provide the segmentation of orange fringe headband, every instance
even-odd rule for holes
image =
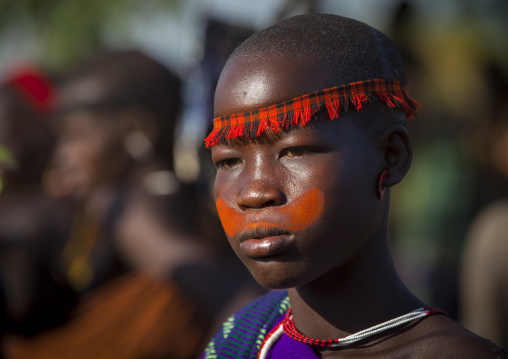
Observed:
[[[410,120],[418,111],[421,106],[407,94],[406,84],[393,80],[375,79],[371,80],[361,81],[320,91],[313,94],[306,94],[278,104],[242,113],[214,118],[213,123],[213,130],[204,141],[207,148],[226,142],[231,139],[239,137],[246,137],[251,138],[259,136],[270,129],[275,133],[297,126],[304,126],[311,120],[313,115],[325,105],[327,110],[328,118],[333,119],[339,117],[342,111],[346,112],[350,104],[359,112],[371,103],[371,95],[375,94],[384,103],[390,107],[404,110],[406,114],[406,120]]]

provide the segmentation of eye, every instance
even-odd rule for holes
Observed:
[[[227,170],[237,166],[242,163],[243,153],[242,151],[234,146],[226,145],[219,145],[211,148],[211,157],[216,169]]]
[[[280,157],[285,157],[283,156],[292,157],[300,157],[311,154],[314,152],[311,148],[301,147],[292,147],[283,150],[280,155]]]
[[[235,166],[240,163],[240,160],[237,158],[229,158],[227,159],[222,160],[215,162],[215,163],[216,168],[218,169],[222,168],[223,169],[229,169]]]

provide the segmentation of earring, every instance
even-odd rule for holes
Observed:
[[[384,184],[384,180],[386,176],[387,172],[385,169],[381,174],[378,182],[377,191],[378,197],[380,200],[383,199],[384,195],[385,188]]]
[[[153,153],[153,145],[147,135],[140,131],[136,130],[137,131],[132,131],[125,136],[124,141],[124,146],[127,152],[136,160],[141,162],[148,157]]]

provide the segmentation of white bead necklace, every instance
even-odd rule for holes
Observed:
[[[415,320],[421,318],[434,314],[447,314],[436,307],[423,307],[403,315],[342,338],[324,340],[320,340],[308,337],[301,333],[295,328],[293,318],[291,312],[291,308],[287,313],[285,319],[273,330],[268,334],[261,346],[258,356],[259,359],[265,359],[268,352],[284,332],[291,338],[298,341],[311,345],[326,347],[342,347],[362,340],[379,333]]]

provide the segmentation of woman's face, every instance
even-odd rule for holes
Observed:
[[[332,122],[322,122],[292,131],[269,143],[252,143],[244,145],[222,145],[212,148],[212,158],[217,167],[215,190],[216,203],[221,221],[233,249],[261,284],[270,288],[286,288],[305,284],[352,261],[376,234],[381,222],[381,205],[376,196],[376,180],[365,137],[349,120],[342,119]]]
[[[212,159],[216,166],[215,198],[220,218],[232,247],[259,283],[268,288],[287,288],[307,284],[322,276],[340,269],[356,258],[382,228],[382,205],[376,195],[379,154],[371,137],[352,124],[359,116],[352,113],[333,121],[316,122],[265,141],[219,145],[212,148]],[[309,92],[305,88],[319,88],[322,84],[318,77],[291,85],[291,78],[298,78],[307,65],[274,66],[275,61],[263,57],[262,61],[238,60],[226,69],[218,86],[215,102],[215,116],[243,112],[289,99]]]
[[[127,166],[130,159],[123,146],[123,134],[119,127],[118,120],[111,115],[88,111],[74,111],[63,115],[60,119],[60,127],[59,140],[56,151],[54,165],[65,178],[64,182],[67,187],[67,192],[79,197],[91,191],[94,187],[106,183],[113,183],[117,182]]]

